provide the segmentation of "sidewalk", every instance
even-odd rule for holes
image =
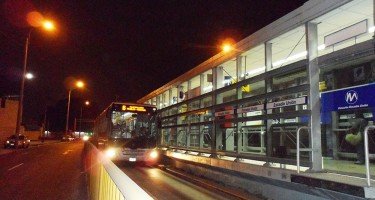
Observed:
[[[30,148],[37,146],[49,144],[56,143],[60,142],[60,140],[45,140],[43,143],[39,140],[32,140],[31,142],[30,140],[30,145],[29,149]],[[1,145],[0,151],[0,155],[1,155],[17,151],[18,150],[13,148],[9,149],[5,149],[4,150],[3,145]]]

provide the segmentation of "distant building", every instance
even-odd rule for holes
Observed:
[[[2,141],[12,134],[14,134],[16,130],[17,118],[18,104],[18,100],[10,99],[12,98],[7,98],[3,97],[2,99],[1,97],[0,114],[0,141]]]

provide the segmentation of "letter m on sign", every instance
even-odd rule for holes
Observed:
[[[353,104],[357,102],[358,98],[358,93],[352,90],[350,92],[349,90],[346,94],[346,98],[345,99],[348,104]]]

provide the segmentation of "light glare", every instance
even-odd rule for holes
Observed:
[[[107,149],[105,153],[106,157],[111,158],[113,158],[114,157],[116,153],[115,149],[109,148],[111,149]]]
[[[156,159],[158,156],[157,150],[156,152],[155,150],[150,153],[150,157],[153,159]]]
[[[44,29],[50,31],[54,30],[55,28],[55,27],[52,21],[47,20],[42,23],[44,24],[42,24]]]
[[[232,50],[234,48],[229,44],[223,44],[222,49],[224,52],[228,52]]]
[[[29,80],[34,78],[34,75],[32,73],[28,73],[24,76],[28,79],[29,79]]]
[[[83,88],[84,87],[84,83],[81,81],[77,81],[76,86],[79,88]]]
[[[89,140],[89,136],[85,135],[83,137],[83,141],[88,141]]]

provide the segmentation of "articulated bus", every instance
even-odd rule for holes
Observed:
[[[156,107],[151,105],[129,103],[113,102],[96,118],[94,125],[94,133],[91,141],[100,149],[104,151],[104,154],[112,160],[118,161],[143,162],[155,164],[158,156],[156,149],[155,151],[156,143],[156,137],[157,133],[156,128]]]

